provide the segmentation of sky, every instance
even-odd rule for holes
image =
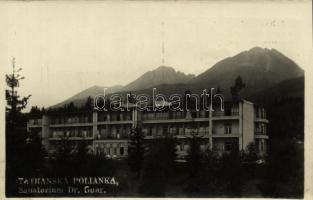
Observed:
[[[5,37],[1,44],[5,60],[0,63],[5,66],[4,73],[10,73],[12,56],[16,58],[16,65],[23,68],[22,75],[26,77],[22,82],[19,90],[22,95],[32,94],[27,110],[34,105],[47,107],[56,104],[93,85],[109,86],[118,85],[124,85],[134,80],[147,71],[152,70],[163,64],[185,73],[197,75],[205,71],[224,58],[232,56],[256,46],[267,48],[274,48],[293,60],[302,68],[307,71],[311,68],[312,39],[312,18],[310,1],[274,1],[252,2],[240,1],[233,3],[228,1],[156,2],[149,1],[143,2],[84,2],[56,2],[48,1],[44,2],[6,2],[0,6],[2,24],[0,28],[4,31],[0,35]],[[164,42],[164,63],[162,63],[162,42]]]

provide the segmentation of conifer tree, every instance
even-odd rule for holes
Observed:
[[[240,99],[240,91],[246,87],[246,85],[243,81],[241,77],[242,76],[238,76],[235,80],[235,82],[234,86],[231,87],[230,90],[232,97],[233,100],[235,101],[239,101]]]
[[[131,171],[132,171],[135,173],[135,177],[138,178],[140,177],[140,174],[144,158],[145,149],[144,142],[144,138],[141,127],[137,126],[131,130],[129,145],[128,150],[128,163],[130,167]]]
[[[6,74],[6,82],[8,89],[5,90],[6,94],[6,103],[7,101],[6,110],[6,120],[7,124],[10,128],[14,128],[17,124],[17,119],[18,121],[20,116],[21,118],[21,112],[26,106],[29,99],[31,95],[24,97],[19,96],[17,89],[20,85],[20,81],[26,78],[22,76],[18,73],[23,69],[21,68],[16,69],[15,60],[13,57],[12,62],[12,73],[10,74]]]

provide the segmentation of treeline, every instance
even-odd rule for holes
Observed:
[[[47,109],[43,107],[41,108],[37,106],[32,106],[29,113],[27,113],[28,118],[31,119],[37,118],[41,118],[43,114],[62,114],[80,112],[88,112],[93,111],[93,101],[91,97],[89,96],[86,100],[86,102],[81,106],[76,106],[73,102],[69,102],[69,103],[59,107],[51,107],[47,108]]]

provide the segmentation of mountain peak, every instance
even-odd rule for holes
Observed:
[[[185,73],[178,71],[176,71],[173,67],[165,66],[162,65],[151,71],[149,71],[145,73],[137,79],[124,87],[124,90],[139,90],[159,85],[166,84],[170,84],[183,83],[188,81],[194,77],[194,75],[186,75]]]
[[[256,46],[252,48],[247,51],[254,52],[259,52],[267,50],[265,49],[267,48],[258,47],[260,46]]]
[[[232,57],[227,58],[217,63],[212,67],[192,80],[191,83],[198,85],[209,87],[213,87],[220,84],[221,89],[228,90],[236,78],[239,74],[243,79],[247,86],[244,91],[244,92],[248,93],[266,88],[267,86],[276,84],[282,81],[303,76],[304,72],[296,63],[275,49],[262,48],[257,46],[242,52]]]
[[[175,69],[174,68],[169,66],[162,65],[158,67],[154,70],[174,70],[175,72]]]

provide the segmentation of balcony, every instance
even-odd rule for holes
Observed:
[[[255,120],[253,121],[257,122],[268,123],[269,122],[268,119],[264,118],[261,118],[255,117]]]
[[[90,126],[88,127],[92,126],[92,123],[88,123],[84,122],[85,123],[68,123],[60,124],[62,123],[56,124],[51,124],[50,127],[57,127],[55,128],[60,127],[86,127]]]
[[[130,120],[122,120],[124,121],[118,120],[120,121],[98,121],[97,124],[100,125],[107,125],[105,124],[109,125],[112,124],[112,125],[117,124],[131,124],[134,122]]]
[[[53,128],[55,129],[51,129],[51,131],[49,135],[50,138],[91,138],[93,137],[93,133],[91,128]]]
[[[239,137],[239,133],[233,133],[227,134],[223,133],[225,134],[219,133],[217,133],[213,132],[212,135],[213,138],[235,138]]]
[[[255,131],[255,138],[260,139],[268,139],[269,138],[267,134],[263,132],[259,131]]]
[[[143,113],[142,118],[142,120],[166,120],[175,119],[173,120],[178,119],[185,119],[186,114],[182,112],[178,114],[174,115],[169,113],[169,112],[162,113],[154,112],[150,112],[148,113]]]
[[[73,117],[69,118],[52,118],[51,121],[51,125],[49,125],[53,127],[64,126],[78,126],[91,125],[92,123],[92,118],[90,117]]]
[[[160,118],[156,119],[144,120],[141,122],[145,124],[156,123],[176,123],[189,122],[193,122],[193,120],[191,119],[158,119]]]
[[[205,138],[209,138],[209,132],[208,130],[206,131],[195,131],[194,133],[192,132],[187,132],[183,134],[185,135],[175,135],[175,137],[180,138],[189,138],[196,137]]]
[[[126,133],[118,134],[96,134],[98,135],[94,138],[97,140],[122,140],[129,139],[129,135],[125,132]]]
[[[93,140],[93,137],[65,137],[67,138],[63,137],[52,137],[48,139],[52,141],[68,140],[72,141],[77,140]]]
[[[200,111],[201,112],[195,111],[192,111],[188,112],[166,112],[162,113],[158,112],[149,112],[143,113],[142,117],[143,123],[174,123],[183,122],[204,121],[208,121],[209,115],[209,113],[208,112]]]
[[[97,119],[98,123],[105,123],[116,122],[114,123],[122,122],[122,123],[126,121],[127,122],[131,122],[132,120],[132,113],[130,112],[113,112],[105,113],[102,112],[98,113]]]
[[[172,136],[170,137],[181,138],[192,138],[194,136],[202,138],[209,138],[209,131],[199,131],[197,132],[193,132],[195,133],[189,132],[184,132],[186,133],[179,132],[181,133],[173,132],[157,133],[157,134],[155,133],[151,135],[149,134],[150,135],[145,134],[145,139],[152,139],[165,137]]]
[[[213,111],[212,114],[212,120],[232,120],[239,119],[239,110],[237,109],[225,109],[224,111],[218,110]]]

